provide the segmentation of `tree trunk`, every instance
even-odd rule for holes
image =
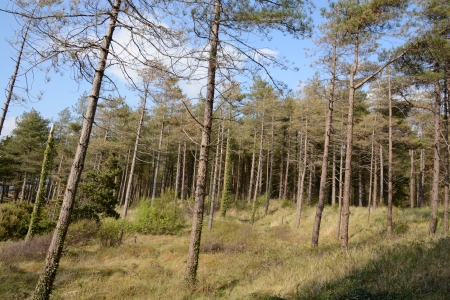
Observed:
[[[151,202],[151,204],[152,206],[156,195],[156,190],[158,175],[159,171],[159,167],[161,155],[162,145],[164,130],[165,123],[164,119],[164,115],[163,118],[161,126],[159,139],[158,150],[156,161],[156,164],[154,170],[153,186],[152,191]]]
[[[360,167],[358,169],[358,196],[359,204],[358,202],[359,207],[362,207],[363,205],[362,197],[363,197],[362,180],[362,176],[361,159],[360,161]]]
[[[222,217],[225,217],[227,210],[229,206],[229,202],[231,195],[231,162],[230,139],[230,130],[228,127],[227,132],[226,144],[225,161],[223,185],[223,189],[221,197],[221,213]]]
[[[264,113],[261,118],[261,127],[260,140],[259,151],[258,164],[256,178],[255,187],[254,191],[252,207],[251,224],[255,223],[254,222],[257,206],[257,197],[260,193],[261,184],[262,180],[262,172],[263,165],[262,167],[263,153],[263,148],[264,126]]]
[[[380,205],[384,203],[383,195],[384,187],[384,171],[383,166],[384,168],[383,157],[382,145],[380,141],[380,167],[380,177],[379,190],[380,188],[379,195],[379,200],[378,202]],[[375,206],[374,209],[376,208]]]
[[[409,150],[410,158],[410,188],[409,186],[410,194],[410,208],[414,208],[415,197],[414,190],[415,186],[414,169],[414,150]]]
[[[330,141],[331,135],[332,123],[333,109],[335,98],[335,82],[336,78],[337,58],[337,36],[333,41],[333,54],[332,71],[329,92],[330,90],[330,98],[329,96],[327,115],[325,125],[325,132],[324,151],[322,159],[322,165],[320,181],[319,192],[319,196],[313,228],[312,239],[312,247],[317,247],[319,238],[321,220],[324,207],[325,192],[327,179],[328,162]],[[334,196],[331,197],[333,198],[332,202],[334,202]],[[334,175],[334,169],[333,171],[333,177]],[[333,185],[334,183],[334,177],[333,179]]]
[[[348,235],[349,225],[350,209],[349,211],[350,203],[351,173],[351,166],[353,143],[353,121],[355,94],[356,89],[355,82],[355,76],[358,68],[359,48],[359,36],[356,35],[354,45],[355,45],[354,62],[350,72],[349,85],[348,119],[347,120],[347,135],[346,154],[345,167],[344,188],[343,192],[342,215],[341,244],[341,248],[343,252],[347,253],[348,247]]]
[[[48,138],[43,161],[42,166],[36,199],[34,205],[28,230],[25,240],[27,241],[31,239],[35,234],[36,228],[40,220],[41,209],[43,204],[45,200],[44,195],[45,182],[48,176],[51,161],[50,160],[53,150],[54,146],[53,139],[54,129],[54,125],[52,125]]]
[[[217,192],[217,187],[219,163],[219,156],[220,150],[219,152],[220,145],[220,144],[219,140],[216,146],[216,150],[214,166],[214,171],[212,179],[212,188],[210,192],[210,209],[209,216],[208,229],[211,230],[212,228],[213,219],[214,213],[215,200]],[[219,131],[220,133],[220,129],[219,127]],[[219,139],[220,141],[220,136]]]
[[[310,164],[309,169],[309,174],[308,191],[308,206],[311,206],[312,204],[312,189],[313,185],[312,184],[314,173],[315,173],[314,170],[315,169],[313,164]],[[313,154],[314,153],[311,153],[311,157]]]
[[[24,48],[28,33],[31,21],[28,21],[25,28],[24,35],[23,33],[21,44],[17,58],[15,68],[13,74],[11,78],[10,83],[5,101],[4,106],[0,120],[0,135],[1,135],[9,105],[12,98],[14,86],[16,81],[21,61]]]
[[[43,272],[39,278],[33,297],[34,300],[45,300],[49,298],[58,267],[66,235],[78,185],[83,168],[91,131],[96,109],[108,54],[113,34],[122,2],[121,0],[115,0],[110,13],[110,21],[102,42],[99,61],[94,75],[91,93],[86,113],[84,119],[79,141],[74,159],[69,176],[59,218],[47,253],[46,262]]]
[[[336,233],[336,238],[339,239],[340,235],[341,222],[342,216],[342,207],[343,187],[343,172],[344,174],[343,164],[344,150],[343,152],[344,144],[340,145],[340,162],[339,169],[340,167],[339,179],[339,183],[338,210],[337,228]]]
[[[254,175],[255,162],[256,152],[256,131],[255,129],[254,139],[254,143],[253,150],[251,167],[250,176],[249,186],[248,197],[248,203],[250,203],[252,198],[253,187]]]
[[[393,134],[392,111],[392,105],[391,86],[391,82],[390,65],[388,68],[388,90],[389,112],[389,138],[388,161],[388,203],[387,208],[388,212],[387,213],[387,237],[389,240],[392,236],[392,212],[393,190],[392,174],[393,166]],[[380,171],[382,168],[382,164],[380,160]]]
[[[271,196],[272,181],[273,169],[273,165],[274,145],[274,115],[272,115],[272,119],[271,130],[272,131],[271,136],[271,144],[270,163],[269,170],[268,183],[266,199],[265,208],[265,215],[268,215],[269,203]]]
[[[333,145],[333,150],[332,169],[332,185],[331,200],[331,204],[333,207],[336,203],[336,159],[335,148]]]
[[[377,203],[377,195],[378,181],[377,183],[378,176],[377,178],[378,168],[376,155],[374,155],[374,166],[373,173],[374,171],[373,178],[373,186],[372,201],[372,205],[374,210],[376,209]]]
[[[438,80],[435,84],[435,94],[434,117],[434,156],[432,184],[432,189],[430,205],[431,207],[430,219],[429,230],[429,234],[433,234],[436,232],[437,226],[438,200],[439,194],[439,184],[440,162],[440,120],[441,116],[440,112],[441,104],[441,97],[440,84]]]
[[[25,196],[27,181],[27,171],[25,171],[24,178],[22,186],[21,193],[20,202],[23,202],[24,198],[25,200]]]
[[[371,160],[369,174],[369,191],[368,202],[367,209],[368,207],[367,219],[367,223],[368,225],[370,221],[370,217],[372,202],[372,198],[373,178],[373,172],[374,152],[374,146],[375,130],[376,116],[378,115],[375,115],[375,120],[373,126],[371,144]]]
[[[189,284],[193,284],[196,282],[201,235],[202,230],[206,177],[211,130],[215,85],[215,75],[217,67],[217,52],[219,44],[218,33],[219,35],[220,11],[221,5],[220,0],[215,0],[214,19],[212,23],[211,34],[210,52],[208,68],[207,86],[205,102],[205,106],[200,155],[198,166],[197,179],[192,227],[189,248],[185,277],[185,281]]]
[[[297,194],[297,210],[296,225],[297,229],[300,226],[301,216],[303,192],[304,192],[304,181],[306,172],[307,160],[307,150],[308,134],[307,129],[308,131],[308,122],[306,121],[305,139],[304,144],[304,157],[303,164],[302,168],[300,164],[301,160],[299,156],[299,160],[298,173]],[[299,152],[299,155],[301,155],[301,152]]]
[[[425,174],[425,150],[423,147],[420,152],[420,165],[419,176],[419,180],[418,185],[419,183],[418,192],[418,198],[417,205],[418,207],[422,207],[424,203],[424,194]]]
[[[185,188],[186,182],[186,160],[187,156],[186,153],[187,147],[187,143],[188,142],[184,141],[183,148],[183,167],[181,177],[181,201],[183,201],[185,200],[186,192],[186,186]]]
[[[124,204],[123,208],[122,219],[126,218],[128,208],[130,204],[130,197],[132,188],[132,184],[134,175],[134,171],[136,163],[138,148],[143,122],[145,115],[145,110],[148,88],[148,84],[145,88],[145,93],[144,97],[142,101],[142,109],[138,126],[137,131],[137,132],[131,164],[129,175],[128,182],[125,194]]]
[[[448,92],[446,87],[445,90],[445,101],[444,105],[445,109],[444,122],[444,136],[446,140],[445,156],[444,165],[444,176],[445,174],[444,183],[444,218],[443,216],[444,222],[444,232],[448,234],[449,226],[449,186],[450,182],[449,157],[449,139],[448,116],[449,112],[448,103],[449,99],[448,98]]]
[[[178,142],[177,161],[176,173],[175,184],[175,198],[178,199],[179,195],[180,184],[181,170],[182,166],[181,165],[181,140],[180,138]]]

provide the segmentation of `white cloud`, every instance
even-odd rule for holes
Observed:
[[[15,127],[15,117],[13,118],[9,118],[5,119],[5,120],[2,131],[1,136],[1,138],[7,137],[6,136],[11,134],[12,131]]]

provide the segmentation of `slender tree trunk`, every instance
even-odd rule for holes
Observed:
[[[332,73],[329,90],[330,92],[327,114],[325,125],[325,132],[324,151],[322,159],[322,163],[320,183],[319,190],[319,196],[313,228],[312,239],[311,247],[317,247],[319,238],[321,220],[324,207],[325,199],[325,193],[327,178],[328,163],[329,151],[331,135],[332,123],[333,109],[335,98],[335,82],[336,78],[337,58],[337,37],[335,37],[333,47],[333,52]],[[334,170],[332,175],[334,176]],[[334,197],[332,201],[334,202]],[[334,177],[333,181],[334,184]]]
[[[28,33],[31,21],[28,21],[28,22],[25,27],[25,30],[23,34],[21,44],[16,61],[15,69],[11,78],[10,83],[5,101],[4,106],[0,120],[0,135],[1,135],[9,105],[12,98],[14,88],[17,77],[24,48]]]
[[[308,206],[311,206],[312,204],[312,182],[314,175],[314,169],[315,169],[313,164],[310,164],[309,168],[309,172],[308,193]],[[313,154],[314,153],[311,153],[311,157]]]
[[[222,124],[221,129],[219,141],[220,146],[219,163],[219,167],[217,181],[217,198],[219,198],[221,197],[222,185],[222,168],[223,162],[222,164],[223,158],[223,147],[224,131],[224,127]]]
[[[223,185],[223,189],[221,197],[221,213],[222,217],[225,217],[227,210],[229,206],[229,200],[231,196],[230,194],[231,192],[231,162],[230,139],[230,130],[228,127],[227,131],[226,146],[225,157],[225,161]]]
[[[348,249],[348,233],[349,229],[350,205],[351,172],[351,166],[353,143],[353,122],[355,94],[356,89],[355,82],[355,76],[358,68],[359,50],[359,37],[357,34],[354,44],[355,48],[354,57],[354,62],[350,72],[349,85],[348,119],[347,120],[347,140],[346,149],[345,172],[343,197],[342,210],[342,218],[341,241],[341,250],[346,253]]]
[[[129,165],[129,161],[131,149],[129,148],[128,148],[126,160],[127,161],[125,169],[125,172],[123,172],[123,177],[121,181],[122,182],[121,185],[118,202],[119,202],[119,206],[122,206],[124,202],[125,198],[125,194],[127,185],[128,171]]]
[[[157,181],[158,177],[160,160],[161,156],[162,144],[164,132],[165,121],[163,115],[163,120],[161,125],[159,141],[158,148],[158,150],[154,172],[153,184],[151,200],[151,204],[152,206],[156,195],[156,191]]]
[[[333,145],[333,150],[332,169],[332,187],[331,204],[333,207],[336,203],[336,159],[335,148]]]
[[[254,140],[253,151],[252,155],[252,159],[250,175],[249,187],[248,196],[248,203],[250,203],[252,198],[253,187],[254,175],[255,162],[256,152],[256,131],[255,129]]]
[[[197,145],[195,145],[194,158],[193,166],[192,181],[191,193],[194,193],[196,188],[196,175],[197,165],[196,167],[197,161]]]
[[[367,219],[367,223],[368,225],[370,221],[370,217],[372,202],[372,198],[373,178],[373,173],[374,153],[374,146],[375,130],[376,116],[378,115],[375,115],[375,121],[373,125],[372,135],[371,142],[371,158],[370,169],[369,174],[370,172],[369,179],[369,193],[368,202],[367,209],[368,207]]]
[[[375,211],[377,204],[377,195],[378,181],[377,183],[378,176],[377,178],[378,168],[376,155],[374,155],[374,167],[373,171],[374,171],[373,177],[374,183],[373,181],[373,185],[372,204],[373,208]]]
[[[424,203],[424,195],[425,175],[425,150],[423,147],[420,152],[420,165],[419,176],[419,180],[418,185],[419,183],[418,192],[418,201],[417,205],[418,207],[422,207]]]
[[[263,148],[264,126],[264,115],[263,113],[261,120],[262,120],[261,125],[260,142],[259,147],[259,151],[258,164],[256,178],[255,187],[254,191],[252,207],[251,224],[255,223],[254,222],[257,206],[257,197],[260,193],[262,179],[263,165],[262,167],[263,159]]]
[[[181,165],[181,140],[180,138],[178,142],[177,161],[176,173],[175,186],[175,198],[178,199],[179,195],[180,184],[181,170],[182,166]]]
[[[100,93],[100,89],[103,77],[109,50],[113,34],[122,2],[121,0],[115,0],[110,13],[110,21],[101,45],[99,62],[94,75],[91,93],[86,113],[84,119],[81,133],[75,156],[68,179],[67,186],[64,197],[59,218],[47,254],[45,267],[38,281],[33,297],[34,300],[45,300],[49,298],[58,267],[70,218],[77,189],[83,167],[95,114]]]
[[[358,196],[359,204],[358,202],[359,207],[362,207],[363,205],[362,197],[363,197],[362,180],[362,168],[360,167],[358,169]],[[360,165],[361,167],[361,159],[360,161]]]
[[[384,190],[384,172],[383,153],[382,146],[381,141],[379,146],[380,148],[380,181],[379,190],[380,188],[379,195],[379,200],[378,202],[380,205],[384,203],[384,196],[383,198]],[[376,208],[375,206],[374,210]]]
[[[25,171],[24,175],[24,179],[23,181],[21,193],[20,202],[24,202],[23,201],[25,198],[26,189],[27,181],[27,171]]]
[[[241,165],[241,150],[242,144],[241,146],[242,141],[242,139],[239,144],[238,155],[237,167],[236,186],[235,201],[238,201],[241,194],[241,183],[242,181],[241,176],[243,169],[242,171],[240,170],[244,167],[242,166]],[[230,159],[231,161],[231,156]]]
[[[389,240],[392,236],[392,212],[393,190],[392,174],[393,166],[393,134],[392,111],[392,105],[391,86],[391,82],[390,65],[388,68],[388,90],[389,112],[389,138],[388,161],[388,204],[387,211],[388,209],[387,218],[387,237]],[[382,164],[380,160],[380,172],[382,172]],[[381,160],[381,155],[380,158]]]
[[[45,182],[48,176],[51,161],[50,160],[53,150],[54,145],[53,140],[54,129],[54,125],[52,125],[48,138],[46,148],[44,152],[44,157],[43,161],[42,166],[36,199],[34,205],[28,230],[25,240],[27,241],[31,239],[34,235],[36,231],[37,226],[40,220],[41,209],[43,204],[45,200],[44,195]]]
[[[215,86],[215,75],[217,67],[217,52],[219,44],[218,36],[219,32],[220,14],[221,4],[220,0],[215,0],[214,17],[212,24],[210,39],[210,52],[208,69],[207,86],[205,102],[204,121],[202,131],[202,136],[199,162],[198,167],[197,179],[192,227],[189,248],[185,277],[185,281],[190,284],[194,284],[197,279],[197,273],[200,244],[202,229],[206,178],[212,119],[212,115]]]
[[[409,187],[410,193],[410,208],[414,208],[415,196],[414,192],[415,188],[414,165],[414,150],[409,150],[410,158],[410,189]]]
[[[438,200],[439,194],[439,184],[440,162],[440,121],[441,115],[440,111],[441,107],[441,97],[440,84],[438,80],[435,84],[435,94],[434,117],[434,156],[432,184],[432,189],[430,205],[431,207],[430,219],[429,230],[429,234],[433,234],[436,232],[437,226]]]
[[[128,208],[130,204],[130,195],[131,195],[133,179],[134,175],[134,171],[136,163],[138,148],[141,133],[143,122],[145,115],[145,109],[148,89],[148,85],[146,85],[145,89],[145,93],[144,97],[142,101],[142,109],[138,126],[136,138],[133,153],[129,175],[128,182],[125,194],[123,210],[122,216],[122,220],[126,218]]]
[[[272,115],[272,119],[271,130],[272,131],[271,138],[271,144],[270,163],[269,170],[268,183],[266,199],[265,208],[265,215],[268,215],[269,203],[271,196],[272,181],[273,169],[273,164],[274,144],[274,115]]]
[[[449,186],[450,182],[449,157],[449,139],[448,116],[449,112],[448,103],[449,99],[448,98],[447,84],[445,84],[445,101],[444,105],[445,109],[444,122],[444,136],[446,140],[444,167],[445,176],[444,181],[444,218],[443,216],[444,222],[444,232],[448,234],[449,226]]]
[[[181,201],[183,201],[185,200],[186,192],[186,186],[185,188],[186,182],[186,162],[187,154],[186,156],[187,147],[187,143],[188,142],[184,141],[183,148],[183,167],[181,177]]]
[[[344,144],[340,145],[340,162],[339,169],[340,167],[339,179],[339,183],[338,210],[337,228],[336,233],[336,238],[339,239],[340,235],[341,224],[342,214],[342,207],[343,187],[343,172],[344,174],[343,163],[344,153],[343,148],[344,150]]]
[[[211,197],[210,198],[210,212],[209,216],[208,229],[211,230],[212,228],[213,219],[214,213],[215,200],[217,192],[217,187],[219,163],[219,157],[220,149],[219,151],[220,145],[220,144],[219,140],[216,146],[216,150],[214,166],[214,171],[212,179],[212,188],[210,192]],[[220,129],[219,127],[219,131],[220,133]]]
[[[299,156],[298,176],[297,191],[297,210],[296,225],[297,229],[300,226],[301,216],[303,192],[304,192],[304,183],[306,171],[307,161],[307,156],[308,128],[308,122],[306,121],[305,139],[304,144],[304,156],[302,168],[300,165],[301,159]],[[299,155],[301,155],[301,152],[299,152]]]

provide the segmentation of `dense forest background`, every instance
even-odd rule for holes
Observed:
[[[311,62],[317,70],[316,75],[299,85],[297,91],[289,90],[269,72],[272,67],[290,67],[283,58],[253,45],[251,36],[268,39],[272,29],[297,38],[310,38],[312,29],[308,14],[314,6],[305,1],[239,1],[181,2],[120,1],[95,3],[87,1],[10,1],[0,11],[14,15],[24,25],[18,39],[17,65],[9,83],[0,129],[3,125],[10,101],[24,101],[16,88],[32,93],[26,85],[16,84],[16,77],[29,73],[71,68],[74,79],[92,84],[92,91],[81,94],[76,105],[60,112],[55,120],[48,120],[35,110],[25,111],[16,121],[16,128],[0,142],[0,240],[32,239],[34,235],[54,231],[44,268],[34,295],[35,299],[49,299],[69,226],[89,220],[98,225],[103,246],[120,246],[123,236],[133,232],[144,234],[180,234],[192,223],[185,277],[187,285],[196,286],[202,230],[214,230],[215,215],[224,221],[231,210],[234,219],[240,210],[246,211],[245,223],[253,224],[269,216],[280,203],[295,210],[291,227],[300,227],[303,210],[310,212],[311,248],[320,247],[319,237],[323,213],[331,208],[336,219],[335,229],[344,256],[352,246],[351,237],[350,207],[364,208],[366,224],[371,224],[371,214],[385,213],[383,234],[390,240],[405,224],[392,210],[429,208],[428,234],[448,233],[448,217],[450,168],[448,138],[450,54],[449,3],[431,0],[413,2],[400,0],[335,1],[321,11],[323,22],[314,34],[318,59]],[[119,68],[129,80],[129,88],[140,95],[140,105],[132,108],[104,71],[111,67]],[[180,80],[198,80],[206,85],[195,98],[187,96],[180,86]],[[114,39],[114,29],[128,32],[129,40]],[[126,217],[130,208],[134,225]]]

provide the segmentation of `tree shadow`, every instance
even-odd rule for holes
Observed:
[[[428,243],[419,241],[410,243],[406,245],[395,245],[386,250],[381,247],[375,248],[377,258],[370,261],[365,267],[353,270],[350,274],[342,278],[338,278],[325,284],[318,281],[307,287],[298,287],[292,298],[297,299],[303,299],[368,300],[432,299],[448,299],[450,292],[450,238],[442,238]]]

